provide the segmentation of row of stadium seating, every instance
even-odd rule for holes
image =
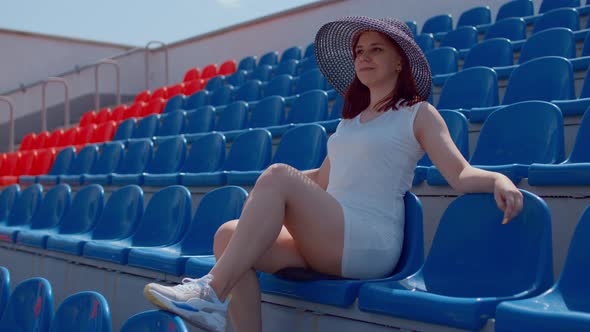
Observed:
[[[112,332],[111,313],[107,300],[99,293],[92,291],[85,291],[67,296],[54,313],[54,301],[51,284],[48,280],[38,277],[31,278],[22,281],[15,286],[14,291],[11,291],[10,271],[0,266],[0,329],[5,331],[40,332],[83,331],[88,332]],[[139,331],[152,332],[163,331],[164,327],[168,332],[188,332],[187,327],[181,318],[164,311],[153,310],[139,313],[127,319],[121,328],[120,332],[135,332]]]
[[[569,330],[577,324],[588,324],[590,316],[579,312],[587,312],[585,280],[589,275],[587,260],[590,210],[584,212],[572,241],[566,264],[557,283],[553,284],[551,241],[551,217],[545,202],[533,194],[523,190],[524,208],[521,214],[504,226],[501,222],[503,216],[491,194],[468,194],[455,199],[442,216],[429,253],[424,260],[421,202],[410,192],[405,197],[406,223],[402,256],[391,276],[375,280],[316,280],[303,283],[289,279],[284,275],[260,274],[261,289],[265,292],[340,307],[348,307],[358,300],[360,310],[477,331],[491,318],[496,317],[496,331],[513,330],[540,319],[553,328]],[[49,188],[43,198],[41,186],[37,184],[20,191],[18,185],[9,186],[0,193],[0,219],[5,220],[0,228],[0,240],[28,246],[181,276],[199,277],[207,273],[215,262],[212,252],[213,238],[216,230],[225,221],[238,218],[247,196],[246,190],[235,186],[220,187],[209,192],[202,198],[191,220],[191,200],[189,191],[183,186],[169,186],[155,193],[143,210],[143,192],[139,186],[129,185],[114,191],[103,206],[103,189],[98,184],[81,188],[72,199],[69,186],[61,184]]]

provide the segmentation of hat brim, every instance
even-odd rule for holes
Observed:
[[[316,61],[327,81],[343,96],[355,77],[352,47],[352,42],[355,35],[363,31],[376,31],[387,35],[401,48],[409,63],[419,96],[426,100],[430,96],[432,80],[430,67],[427,60],[419,46],[415,42],[413,37],[403,22],[392,18],[378,19],[361,16],[350,16],[323,25],[319,30],[314,41]]]

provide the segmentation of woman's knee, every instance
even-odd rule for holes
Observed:
[[[277,163],[268,167],[261,175],[256,182],[255,186],[259,187],[269,188],[273,188],[275,189],[284,186],[289,178],[295,170],[294,168],[286,164]]]
[[[214,254],[217,259],[221,256],[228,244],[235,231],[237,224],[238,220],[232,220],[227,222],[220,226],[216,232],[214,237],[213,248]]]

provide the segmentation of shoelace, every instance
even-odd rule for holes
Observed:
[[[211,280],[208,278],[195,279],[189,278],[182,278],[182,284],[177,285],[175,288],[182,292],[190,292],[201,298],[210,299],[210,294],[206,291],[208,288],[208,282]]]

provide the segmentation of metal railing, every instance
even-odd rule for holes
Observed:
[[[145,77],[146,89],[148,90],[150,89],[149,82],[149,52],[151,51],[150,46],[155,44],[160,46],[164,50],[165,64],[165,73],[166,85],[170,84],[169,83],[169,68],[168,51],[168,47],[165,43],[157,41],[149,41],[145,47]]]
[[[43,82],[42,89],[42,109],[41,111],[42,131],[47,131],[47,123],[46,114],[47,110],[46,101],[46,88],[49,83],[59,83],[63,85],[65,90],[64,113],[64,126],[65,128],[69,127],[70,120],[69,99],[69,88],[67,83],[65,79],[57,77],[49,77]]]
[[[13,152],[14,150],[14,134],[15,136],[14,130],[15,132],[14,123],[14,102],[11,98],[4,96],[0,96],[0,101],[3,101],[9,105],[9,112],[10,116],[9,127],[9,152]]]
[[[100,109],[100,105],[99,82],[99,67],[102,65],[111,65],[115,67],[116,75],[116,93],[117,97],[116,101],[117,105],[121,105],[121,98],[120,75],[120,68],[117,62],[109,59],[105,59],[96,63],[95,68],[95,96],[94,100],[95,106],[95,110],[97,113]]]

